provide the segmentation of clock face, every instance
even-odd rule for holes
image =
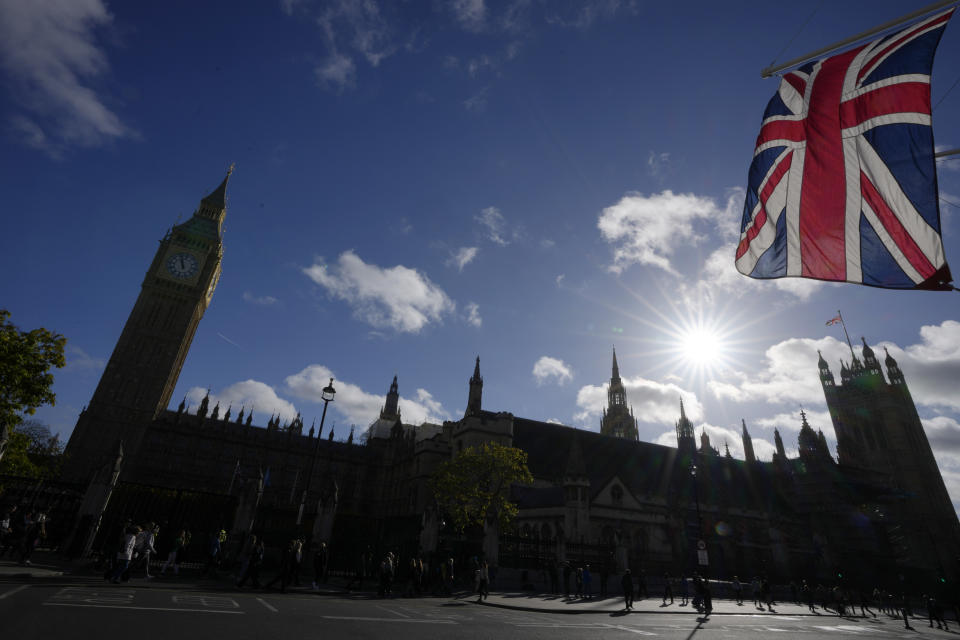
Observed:
[[[182,252],[170,255],[167,259],[166,264],[167,271],[173,276],[179,279],[189,279],[198,272],[198,260],[191,254]]]

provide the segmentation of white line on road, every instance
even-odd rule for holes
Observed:
[[[414,623],[439,624],[458,624],[452,620],[432,619],[394,618],[382,618],[354,616],[326,616],[321,616],[326,619],[380,622],[403,623],[405,622]]]
[[[377,608],[392,614],[399,616],[403,618],[410,618],[411,616],[405,614],[388,608],[377,604]]]
[[[626,626],[605,624],[605,628],[616,629],[626,631],[640,635],[653,636],[659,635],[654,633],[631,628]]]
[[[30,585],[22,585],[15,588],[0,595],[0,600],[4,599],[17,593],[30,587]]]
[[[271,605],[261,598],[257,596],[256,600],[258,601],[265,607],[269,610],[274,613],[278,613],[278,609],[277,609]]]
[[[209,613],[232,614],[243,614],[243,611],[214,610],[215,609],[192,609],[178,608],[113,605],[84,604],[72,603],[50,602],[44,602],[42,606],[57,606],[70,607],[93,608],[127,609],[134,610],[172,611],[175,612],[198,612]]]

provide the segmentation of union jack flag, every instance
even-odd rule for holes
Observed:
[[[768,103],[752,161],[736,260],[737,271],[755,278],[802,277],[894,288],[950,289],[951,278],[942,246],[931,118],[930,75],[936,48],[954,9],[930,17],[903,30],[836,55],[803,66],[783,76],[777,93]]]

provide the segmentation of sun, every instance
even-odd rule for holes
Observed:
[[[714,327],[697,326],[682,330],[678,337],[677,346],[683,359],[691,365],[701,368],[717,364],[724,359],[726,346],[723,336]]]

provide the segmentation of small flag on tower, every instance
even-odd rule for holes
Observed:
[[[931,118],[930,77],[935,51],[952,13],[952,9],[926,18],[902,30],[823,59],[807,63],[783,76],[777,93],[768,103],[750,168],[736,262],[739,272],[755,278],[801,277],[901,289],[953,289],[942,242]]]
[[[826,322],[826,326],[828,326],[836,324],[841,322],[842,318],[838,315],[831,319]]]

